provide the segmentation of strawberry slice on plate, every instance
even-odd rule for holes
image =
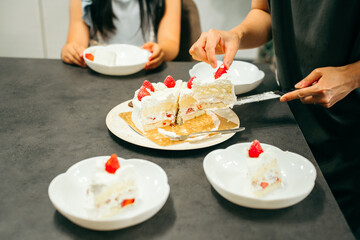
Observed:
[[[135,198],[131,198],[133,199],[124,199],[122,203],[121,202],[121,206],[122,208],[126,206],[134,203],[135,202]]]
[[[85,55],[85,59],[86,58],[91,61],[94,61],[94,55],[90,53],[86,53]]]

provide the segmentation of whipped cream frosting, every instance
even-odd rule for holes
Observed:
[[[161,82],[157,83],[151,83],[154,87],[155,91],[154,92],[148,91],[151,95],[143,97],[140,102],[137,96],[140,89],[135,92],[133,100],[133,107],[132,120],[135,125],[140,131],[144,131],[143,125],[146,124],[163,121],[169,118],[169,120],[174,120],[177,109],[177,104],[178,98],[183,81],[178,79],[174,88],[169,88]],[[164,113],[170,113],[172,114],[171,118]],[[164,112],[160,115],[153,114],[154,113]]]
[[[264,181],[271,185],[277,182],[280,178],[280,168],[277,162],[277,158],[275,154],[271,149],[265,148],[263,153],[262,153],[256,158],[252,158],[248,156],[248,152],[246,149],[246,159],[247,165],[248,175],[251,181],[256,181],[256,185],[254,182],[252,183],[254,191],[260,191],[264,189],[258,184],[262,181]]]
[[[121,166],[114,174],[108,173],[105,169],[106,160],[100,160],[96,162],[96,167],[93,173],[87,193],[88,197],[87,208],[90,217],[97,218],[103,218],[110,217],[120,211],[122,202],[126,199],[131,199],[136,198],[138,190],[137,183],[137,177],[134,165],[127,165]]]
[[[236,101],[236,97],[233,84],[229,78],[229,74],[225,73],[223,75],[216,79],[213,77],[209,78],[205,78],[197,77],[193,80],[192,91],[185,94],[192,94],[197,101],[202,102],[212,102],[214,103],[218,102],[222,102],[228,105],[228,107],[232,107]],[[228,86],[226,91],[224,86]]]

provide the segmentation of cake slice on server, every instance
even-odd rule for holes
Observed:
[[[220,109],[232,107],[236,101],[236,96],[234,92],[234,87],[232,83],[228,78],[225,67],[220,67],[212,77],[208,79],[201,79],[197,77],[193,77],[186,83],[181,80],[175,81],[173,77],[167,76],[164,82],[150,83],[146,79],[140,89],[137,90],[132,101],[133,105],[133,111],[131,117],[133,122],[138,129],[143,132],[167,126],[176,124],[180,125],[184,122],[206,113],[205,110]]]
[[[136,127],[143,132],[175,124],[176,116],[178,109],[178,101],[179,95],[183,82],[182,80],[175,81],[169,74],[163,82],[151,83],[149,81],[145,80],[141,88],[136,91],[132,101],[133,105],[132,120]]]
[[[192,77],[186,84],[184,83],[181,90],[179,98],[179,111],[177,117],[177,123],[181,124],[186,121],[201,115],[205,113],[205,110],[228,108],[229,106],[231,109],[236,101],[236,96],[234,92],[234,87],[232,83],[228,78],[227,71],[224,66],[220,66],[214,75],[214,77],[208,78]]]

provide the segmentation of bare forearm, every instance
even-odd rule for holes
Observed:
[[[67,39],[67,41],[65,42],[69,43],[74,42],[86,48],[89,44],[89,31],[86,26],[82,25],[85,23],[77,22],[75,23],[70,24]]]
[[[170,61],[174,59],[175,59],[179,52],[179,43],[176,41],[171,40],[167,40],[160,43],[159,41],[159,44],[164,52],[164,60],[166,61]]]
[[[81,1],[79,0],[70,0],[70,17],[68,34],[67,39],[67,43],[76,43],[81,46],[86,48],[88,46],[89,42],[89,29],[87,25],[84,22],[81,17],[82,15],[81,5]]]
[[[180,38],[181,16],[181,0],[165,0],[165,10],[164,15],[160,23],[157,37],[158,39],[158,43],[162,49],[164,53],[164,61],[171,61],[178,55],[180,42]]]
[[[353,90],[354,89],[360,88],[360,61],[357,61],[357,62],[347,65],[343,67],[342,67],[346,73],[347,77],[351,79],[351,82],[354,84],[351,86]]]
[[[236,27],[230,30],[231,32],[235,32],[238,36],[240,40],[240,44],[239,49],[246,49],[251,48],[258,47],[262,45],[271,40],[271,18],[269,13],[264,10],[260,9],[252,9],[242,23]]]

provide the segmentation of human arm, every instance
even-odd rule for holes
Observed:
[[[216,54],[224,54],[224,58],[223,62],[226,68],[229,68],[238,49],[245,49],[257,47],[263,45],[271,39],[271,17],[270,17],[268,4],[266,0],[253,0],[252,3],[250,12],[241,24],[234,28],[228,31],[210,30],[201,34],[200,38],[193,45],[190,49],[189,52],[195,60],[203,61],[208,63],[215,68],[217,64],[216,58]]]
[[[180,42],[181,11],[181,0],[165,0],[165,8],[164,15],[160,21],[157,35],[158,43],[148,42],[143,45],[143,48],[149,50],[152,54],[149,58],[149,60],[144,68],[148,69],[152,69],[160,66],[163,61],[171,61],[178,55]]]
[[[328,67],[318,68],[314,70],[306,77],[294,86],[298,89],[283,95],[280,99],[281,102],[290,101],[296,99],[300,99],[303,104],[319,104],[326,108],[330,108],[336,103],[348,95],[353,90],[360,87],[360,61],[357,62],[347,65],[339,67]]]
[[[68,33],[67,40],[61,51],[61,57],[63,61],[70,64],[74,64],[85,67],[86,65],[82,57],[83,51],[88,47],[89,43],[89,39],[90,35],[88,27],[82,19],[81,0],[70,0],[69,5],[70,13],[69,28]]]

